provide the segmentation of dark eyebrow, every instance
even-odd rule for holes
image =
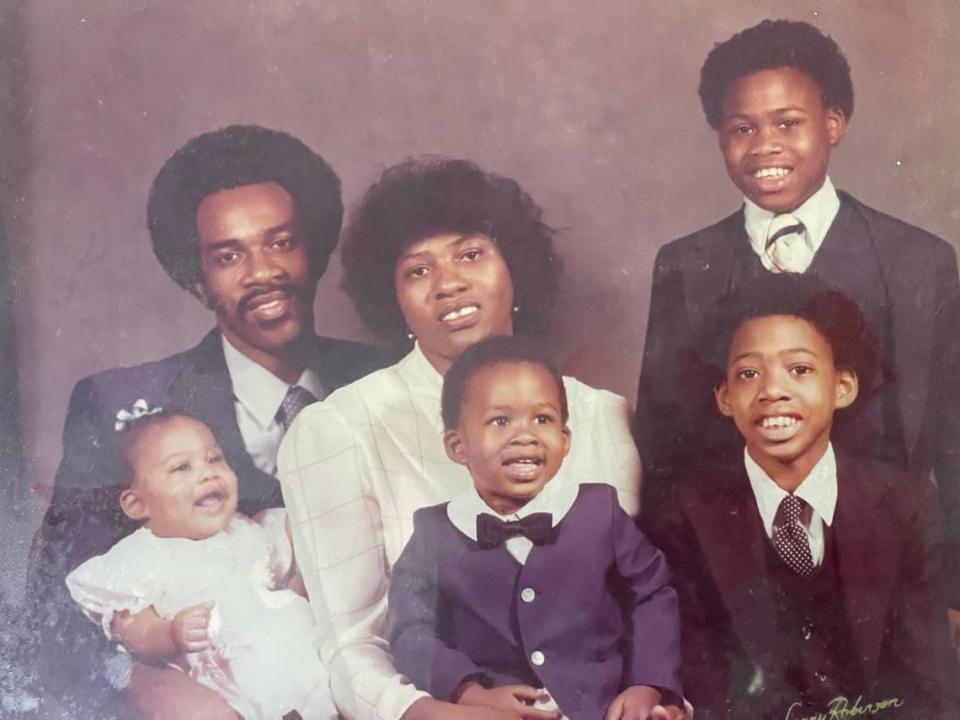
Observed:
[[[460,234],[454,241],[448,244],[448,247],[457,247],[475,238],[482,237],[482,234],[478,233]],[[398,261],[415,258],[428,254],[426,251],[421,251],[415,252],[405,251],[398,257]],[[414,245],[418,243],[416,242],[411,244]]]
[[[223,249],[242,247],[242,243],[238,240],[234,239],[226,239],[224,240],[214,241],[204,244],[201,242],[202,252],[206,253],[213,252]]]
[[[213,240],[205,244],[201,241],[202,252],[213,252],[222,249],[242,247],[243,243],[240,239],[234,238],[227,238],[219,240]],[[263,235],[271,238],[276,235],[286,232],[294,232],[298,229],[295,219],[276,226],[268,228],[263,231]]]
[[[295,232],[298,228],[296,221],[290,221],[268,229],[264,233],[270,236],[286,232]]]

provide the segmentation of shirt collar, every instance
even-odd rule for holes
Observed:
[[[805,226],[814,251],[818,250],[840,208],[840,201],[835,188],[830,178],[826,177],[821,187],[797,209],[789,214],[798,217]],[[745,228],[755,253],[762,256],[765,251],[768,228],[776,214],[760,207],[745,196],[744,203]]]
[[[399,370],[409,385],[417,387],[421,391],[425,390],[439,399],[442,393],[443,377],[433,366],[423,353],[417,341],[414,347],[398,364]]]
[[[579,493],[579,484],[563,480],[558,476],[554,476],[539,494],[516,513],[505,516],[500,515],[487,505],[473,487],[457,496],[448,504],[447,513],[449,519],[457,529],[472,540],[476,541],[476,520],[478,515],[487,514],[506,520],[520,520],[534,513],[544,512],[551,513],[553,526],[558,525],[573,505]]]
[[[809,474],[798,487],[794,494],[809,504],[816,515],[828,526],[832,525],[837,499],[838,487],[835,455],[831,444]],[[772,537],[775,516],[781,502],[788,493],[778,486],[753,459],[746,448],[744,452],[744,463],[751,487],[768,537]]]
[[[235,399],[245,407],[260,426],[265,429],[275,422],[276,414],[291,385],[283,381],[236,349],[225,336],[221,334],[224,356],[232,384]],[[318,399],[322,399],[325,393],[317,373],[311,369],[305,369],[295,384],[309,391]]]

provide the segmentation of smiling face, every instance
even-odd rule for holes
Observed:
[[[467,347],[492,335],[511,335],[513,331],[512,319],[513,287],[509,270],[495,242],[484,235],[442,234],[426,238],[410,245],[398,258],[395,268],[395,288],[398,302],[408,326],[418,340],[421,350],[434,367],[442,374]]]
[[[846,128],[846,118],[838,108],[824,108],[819,88],[809,76],[793,68],[784,67],[759,71],[743,77],[730,86],[724,96],[722,122],[718,131],[719,143],[730,178],[741,192],[759,206],[775,213],[793,212],[818,190],[825,180],[832,148],[839,143]]]
[[[732,418],[745,440],[750,455],[773,480],[790,491],[806,477],[828,448],[834,410],[849,406],[856,399],[858,388],[857,376],[850,371],[835,369],[831,346],[809,321],[795,316],[775,315],[751,319],[743,323],[736,332],[731,343],[726,378],[716,391],[717,404],[722,413]]]
[[[262,183],[219,191],[205,197],[198,207],[197,220],[203,279],[197,290],[208,306],[215,311],[220,330],[235,347],[256,362],[266,367],[305,332],[313,329],[312,308],[318,277],[311,267],[307,242],[300,234],[293,200],[287,191],[275,183]]]
[[[237,505],[237,478],[225,460],[219,446],[206,425],[189,417],[174,416],[154,422],[142,430],[125,449],[127,461],[133,473],[132,486],[121,493],[121,507],[129,518],[142,521],[156,536],[204,539],[222,531],[234,515]]]
[[[570,447],[570,433],[563,420],[564,410],[556,380],[550,371],[537,363],[511,362],[491,365],[476,371],[467,382],[458,426],[444,434],[445,449],[453,461],[467,466],[480,496],[497,514],[506,515],[514,513],[537,495],[558,470]]]

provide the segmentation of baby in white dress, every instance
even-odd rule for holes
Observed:
[[[105,553],[84,563],[66,578],[72,596],[92,619],[140,661],[173,665],[220,694],[246,720],[282,718],[295,710],[304,718],[337,718],[329,692],[328,674],[318,658],[315,622],[307,600],[292,588],[302,586],[294,561],[283,509],[267,510],[258,523],[237,513],[237,480],[208,427],[190,416],[148,409],[140,400],[134,414],[118,413],[119,453],[131,479],[118,498],[124,514],[144,525]]]

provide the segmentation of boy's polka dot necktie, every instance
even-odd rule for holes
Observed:
[[[311,392],[300,386],[296,385],[291,385],[287,392],[276,415],[277,422],[281,425],[284,431],[288,430],[296,417],[306,406],[318,401],[318,399]]]
[[[805,226],[796,216],[788,214],[774,216],[768,229],[766,245],[767,266],[773,272],[790,272],[801,273],[807,270],[812,261],[814,254]]]
[[[814,573],[814,566],[806,528],[802,519],[803,512],[808,506],[804,500],[793,495],[787,495],[780,504],[775,517],[773,527],[773,543],[778,556],[795,572],[804,577],[808,577]]]

